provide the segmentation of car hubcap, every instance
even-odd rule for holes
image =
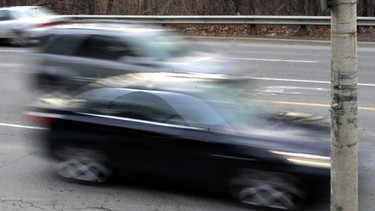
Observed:
[[[59,155],[62,159],[57,165],[57,173],[63,177],[80,181],[91,182],[102,182],[106,181],[111,174],[111,171],[108,164],[108,159],[103,154],[98,152],[94,150],[82,149],[73,148],[69,147],[70,148],[65,148],[59,151]]]
[[[10,42],[12,45],[19,46],[23,46],[27,44],[28,43],[28,39],[23,36],[22,32],[13,32],[11,39],[10,37]]]
[[[295,178],[290,176],[287,178],[283,175],[276,173],[249,170],[247,171],[242,171],[231,178],[229,187],[232,194],[236,199],[245,204],[257,206],[273,208],[285,210],[292,210],[298,208],[304,200],[305,196],[305,192],[299,188],[295,182]]]

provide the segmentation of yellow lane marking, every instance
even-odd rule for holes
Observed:
[[[284,101],[266,100],[254,100],[257,102],[271,103],[275,104],[292,105],[312,106],[315,107],[330,107],[330,105],[328,104],[309,103],[301,102],[296,102]],[[358,107],[359,110],[368,110],[375,111],[375,107]]]

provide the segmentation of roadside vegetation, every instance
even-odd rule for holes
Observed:
[[[33,5],[37,5],[44,6],[60,14],[73,15],[79,14],[84,15],[274,15],[297,16],[323,16],[330,15],[330,11],[320,11],[319,0],[217,0],[0,0],[0,7],[10,6]],[[329,27],[323,27],[309,26],[302,30],[297,26],[257,26],[257,37],[286,38],[294,38],[329,39],[330,35]],[[180,25],[172,27],[180,32],[188,35],[207,36],[223,36],[246,37],[250,36],[250,27],[247,25],[238,26],[240,25]],[[364,16],[375,17],[375,0],[358,0],[357,15]],[[375,27],[360,27],[358,30],[358,39],[361,41],[375,41]]]
[[[319,0],[229,0],[0,0],[0,6],[38,5],[45,6],[61,14],[77,14],[120,15],[286,15],[290,16],[295,15],[305,15],[309,16],[324,15],[329,15],[329,13],[320,11]],[[358,16],[375,16],[375,0],[358,0]]]

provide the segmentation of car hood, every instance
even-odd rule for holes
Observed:
[[[330,123],[329,119],[321,116],[305,113],[295,112],[284,111],[272,113],[262,115],[264,116],[259,117],[259,121],[251,127],[241,128],[241,127],[237,130],[239,133],[255,135],[264,136],[275,138],[281,138],[292,139],[302,141],[321,141],[326,142],[330,137]]]
[[[169,72],[186,72],[201,73],[220,74],[231,75],[235,75],[239,72],[239,68],[235,63],[219,54],[208,53],[202,52],[195,52],[188,55],[183,56],[179,57],[171,58],[164,60],[162,63],[167,66]]]
[[[315,130],[311,130],[307,128],[286,128],[282,129],[275,127],[271,125],[266,128],[254,127],[249,128],[242,130],[238,130],[237,132],[242,135],[247,136],[258,136],[270,139],[279,140],[279,141],[288,140],[288,141],[292,140],[296,142],[319,142],[323,143],[329,141],[329,134],[323,133],[319,133],[319,132]]]
[[[266,116],[259,124],[241,128],[235,131],[235,135],[239,137],[236,142],[240,145],[250,145],[262,148],[278,150],[282,151],[314,154],[326,156],[330,156],[330,134],[329,119],[320,116],[316,116],[305,113],[285,112],[281,112]]]

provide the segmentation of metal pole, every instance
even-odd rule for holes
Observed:
[[[358,202],[358,133],[357,129],[358,125],[357,86],[357,26],[356,22],[357,16],[357,4],[356,0],[335,0],[336,4],[332,6],[331,21],[331,43],[332,47],[331,80],[331,96],[332,100],[331,111],[331,119],[332,123],[331,132],[331,156],[332,160],[331,181],[331,211],[358,211],[359,207]]]

